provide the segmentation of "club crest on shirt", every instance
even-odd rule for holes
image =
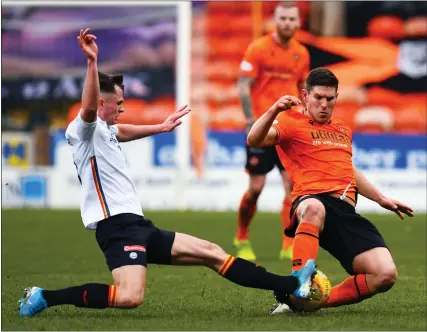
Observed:
[[[347,131],[343,128],[338,126],[337,127],[341,132],[345,133]]]

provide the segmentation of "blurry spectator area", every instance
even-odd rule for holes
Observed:
[[[405,34],[413,34],[416,30],[420,30],[421,35],[425,34],[427,27],[425,23],[427,15],[427,3],[423,1],[368,1],[349,1],[345,3],[346,8],[345,15],[347,24],[346,27],[346,35],[349,37],[363,37],[369,35],[375,35],[386,38],[393,36],[398,39],[402,38]]]
[[[125,112],[120,121],[130,123],[158,123],[175,110],[176,33],[176,6],[147,6],[99,7],[2,7],[2,130],[30,131],[41,139],[50,130],[63,129],[78,111],[86,66],[85,56],[78,47],[76,37],[81,28],[91,27],[100,49],[99,70],[109,73],[123,73],[125,77]],[[295,37],[307,47],[311,55],[311,68],[324,66],[334,71],[340,80],[339,95],[335,115],[346,120],[358,132],[426,133],[426,74],[427,70],[426,53],[427,27],[424,2],[320,2],[298,1],[303,27]],[[203,129],[226,131],[244,130],[244,119],[236,87],[240,63],[247,47],[256,37],[274,30],[273,12],[279,1],[210,1],[192,3],[191,108],[193,160],[196,164],[206,146],[206,133]],[[46,159],[47,154],[37,154],[38,158]]]
[[[371,2],[342,2],[338,7],[336,2],[297,2],[302,18],[302,28],[295,37],[307,47],[311,55],[311,68],[324,66],[332,70],[340,79],[339,96],[335,116],[346,119],[356,132],[375,132],[426,133],[427,81],[427,65],[426,61],[427,47],[427,25],[426,16],[419,16],[425,11],[426,3],[408,2],[381,2],[382,12]],[[204,61],[197,57],[192,62],[198,73],[203,64],[205,81],[193,86],[192,94],[207,111],[210,130],[242,130],[244,126],[244,119],[236,87],[240,63],[247,47],[255,37],[274,30],[273,12],[279,1],[257,2],[234,2],[207,2],[205,8],[204,15],[198,17],[198,25],[204,26],[206,43],[202,44],[200,36],[193,44],[194,52],[200,52],[203,46]],[[400,8],[408,8],[399,16]],[[336,22],[328,25],[328,19]],[[334,10],[330,4],[337,5]],[[360,27],[353,30],[353,25]]]
[[[134,6],[88,6],[80,7],[76,5],[72,7],[53,7],[2,6],[2,130],[10,132],[30,132],[33,136],[36,152],[34,160],[38,165],[49,164],[49,135],[65,128],[71,117],[79,107],[86,69],[86,58],[78,46],[76,38],[80,30],[89,27],[96,36],[99,49],[98,67],[100,71],[108,73],[123,73],[125,80],[125,106],[129,107],[123,119],[130,123],[157,123],[174,110],[177,22],[176,17],[177,11],[176,6],[158,6],[154,5]]]
[[[63,75],[82,75],[85,71],[85,56],[77,46],[76,37],[80,29],[90,27],[98,39],[97,43],[100,49],[99,63],[105,72],[120,72],[146,66],[152,67],[175,64],[176,23],[175,19],[176,7],[155,6],[115,7],[98,7],[41,7],[37,8],[19,7],[6,7],[2,9],[2,77],[55,77]]]

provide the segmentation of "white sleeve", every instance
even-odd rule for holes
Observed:
[[[91,123],[85,122],[81,116],[81,111],[83,110],[80,110],[77,116],[74,120],[75,126],[75,132],[78,139],[82,141],[86,140],[90,140],[92,137],[97,124],[97,120]]]

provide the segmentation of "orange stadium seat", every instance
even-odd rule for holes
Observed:
[[[402,19],[396,16],[388,15],[380,15],[371,19],[368,24],[367,28],[368,36],[386,39],[400,39],[404,37],[404,23]]]
[[[147,124],[155,124],[163,122],[167,117],[175,111],[176,107],[176,103],[173,97],[163,97],[155,100],[149,103],[147,103],[145,111],[142,114],[142,123]]]
[[[233,81],[233,83],[237,83],[237,77],[238,79],[240,61],[234,60],[227,61],[229,60],[223,60],[213,61],[208,64],[206,68],[206,77],[210,80],[226,80]]]
[[[333,115],[334,117],[343,121],[353,129],[355,128],[355,115],[360,108],[360,106],[358,103],[350,102],[341,102],[343,103],[338,103],[335,107]]]
[[[223,106],[218,106],[210,104],[208,110],[209,108],[209,128],[212,130],[230,131],[243,130],[245,122],[243,113],[241,107],[239,103],[234,103],[232,104],[226,104]]]
[[[418,109],[412,108],[404,108],[395,112],[395,123],[394,127],[395,131],[399,133],[414,134],[427,134],[427,125],[426,114],[422,112]]]
[[[391,132],[394,128],[394,112],[390,108],[382,106],[367,106],[369,107],[364,107],[357,111],[354,118],[355,126],[354,131],[359,132],[379,133],[386,132]]]
[[[210,15],[216,13],[230,12],[235,13],[250,13],[251,9],[251,2],[247,1],[208,1],[207,4],[208,11]]]
[[[249,44],[247,38],[210,38],[208,42],[207,49],[207,54],[209,58],[217,60],[221,58],[230,60],[241,61],[242,58],[246,49]]]
[[[403,94],[403,98],[405,107],[409,108],[413,108],[419,110],[422,114],[426,114],[427,112],[427,93],[409,93],[407,94]]]
[[[66,125],[68,126],[69,123],[74,120],[74,119],[77,115],[81,108],[81,103],[79,102],[70,106],[70,107],[68,110]]]
[[[125,110],[125,112],[120,115],[118,123],[137,124],[144,124],[143,117],[144,112],[146,111],[147,105],[143,100],[137,99],[125,99],[125,101],[123,105]]]
[[[401,93],[379,87],[374,87],[367,90],[367,95],[366,104],[374,106],[375,105],[382,105],[387,106],[393,109],[404,107],[405,101]]]
[[[209,82],[206,86],[206,95],[207,101],[217,104],[220,103],[229,102],[234,99],[236,99],[238,95],[237,92],[237,86],[234,82],[214,81],[216,82]]]
[[[427,18],[423,16],[418,16],[420,17],[416,17],[410,18],[404,22],[404,31],[406,36],[411,37],[426,37],[427,35]]]

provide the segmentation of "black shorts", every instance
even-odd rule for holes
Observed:
[[[353,206],[339,199],[326,194],[319,194],[315,195],[311,195],[294,200],[290,214],[292,219],[294,212],[300,202],[308,198],[315,198],[322,202],[325,208],[326,212],[324,227],[319,236],[319,245],[339,261],[345,270],[351,275],[355,275],[352,265],[355,257],[360,254],[374,248],[381,247],[387,248],[385,241],[376,227],[367,219],[358,214]],[[285,232],[286,236],[294,237],[298,223],[297,219]]]
[[[111,271],[116,268],[128,265],[140,265],[147,266],[147,263],[162,264],[171,264],[171,251],[175,236],[174,232],[165,231],[158,228],[149,220],[141,216],[129,213],[115,215],[101,221],[97,224],[96,237],[99,246],[103,252],[108,266]]]
[[[257,148],[246,145],[247,161],[245,167],[248,173],[255,175],[264,175],[268,173],[276,166],[278,167],[279,171],[283,171],[284,169],[283,165],[282,165],[275,147],[271,147]]]

